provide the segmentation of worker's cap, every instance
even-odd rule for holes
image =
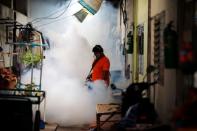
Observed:
[[[92,52],[103,52],[103,47],[102,49],[101,45],[95,45],[92,50]]]

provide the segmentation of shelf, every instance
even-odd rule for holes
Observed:
[[[36,90],[32,90],[16,89],[0,89],[0,99],[3,98],[9,97],[10,99],[10,97],[17,98],[26,98],[31,99],[29,100],[33,103],[31,104],[40,104],[45,98],[45,91]]]

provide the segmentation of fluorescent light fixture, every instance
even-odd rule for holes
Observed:
[[[95,15],[93,14],[97,14],[96,13],[99,9],[101,5],[103,0],[79,0],[79,3],[92,14]]]
[[[73,15],[81,22],[85,21],[84,20],[88,14],[88,11],[87,13],[86,8],[85,10],[84,8],[80,10],[76,13]]]
[[[74,14],[75,17],[81,22],[83,22],[86,17],[88,14],[89,13],[93,14],[93,15],[97,13],[98,9],[99,10],[103,0],[79,0],[79,2],[78,0],[79,4],[83,6],[83,8],[81,10]]]

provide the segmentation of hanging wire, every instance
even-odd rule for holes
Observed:
[[[31,21],[30,21],[30,23],[36,24],[35,23],[37,23],[43,20],[46,20],[46,19],[56,19],[62,16],[66,12],[69,6],[71,6],[71,2],[72,2],[72,0],[69,1],[69,3],[62,13],[55,17],[49,17],[57,13],[59,13],[60,11],[57,11],[47,16],[44,17],[36,18]],[[76,2],[72,4],[73,5],[78,2]],[[61,11],[62,11],[62,10]]]
[[[59,19],[56,18],[61,17],[59,16],[52,18],[47,18],[43,17],[39,19],[57,19],[58,20],[54,20],[54,21],[43,24],[35,26],[35,28],[37,28],[42,27],[47,25],[52,24],[59,21],[64,20],[67,18],[72,18],[70,17],[74,15],[70,15]],[[70,5],[72,0],[70,2],[62,14],[63,15],[68,8],[70,6],[74,5],[75,3],[79,3],[77,2],[76,2],[71,5]],[[107,0],[104,0],[105,3]]]
[[[64,8],[66,7],[61,7],[61,8],[55,11],[50,13],[50,15],[42,17],[36,18],[35,18],[31,21],[29,22],[33,23],[36,23],[42,21],[44,19],[50,18],[49,17],[54,15],[66,9]]]
[[[70,17],[74,15],[70,15],[65,17],[64,17],[60,19],[55,20],[51,22],[43,24],[36,26],[34,27],[37,28],[42,27],[47,25],[52,24],[59,21],[64,20],[67,18],[72,18]]]

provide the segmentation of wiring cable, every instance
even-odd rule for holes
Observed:
[[[67,10],[69,8],[69,6],[71,6],[71,2],[72,2],[72,0],[69,1],[69,3],[62,13],[55,17],[49,17],[55,14],[60,12],[60,11],[57,11],[47,16],[44,17],[36,18],[33,20],[29,22],[34,24],[40,22],[41,20],[46,20],[46,19],[56,19],[62,16]],[[73,3],[72,5],[74,5],[77,2]],[[62,11],[62,10],[61,11]]]
[[[60,19],[55,20],[51,22],[43,24],[36,26],[34,27],[37,28],[42,27],[56,22],[63,20],[65,20],[65,19],[70,17],[71,19],[71,16],[74,16],[72,15],[70,15],[65,17],[64,17]]]
[[[55,18],[57,19],[51,22],[46,23],[39,25],[35,26],[35,28],[37,28],[42,27],[47,25],[52,24],[59,21],[64,20],[67,18],[72,18],[70,17],[74,15],[68,15],[70,16],[66,16],[62,18],[59,19]],[[72,0],[71,0],[69,4],[66,9],[68,9],[69,6],[72,6],[70,5]],[[78,2],[76,2],[71,5],[74,5],[76,3]]]
[[[72,18],[70,17],[74,15],[70,15],[59,19],[56,18],[60,17],[60,16],[52,18],[46,18],[49,19],[57,19],[55,20],[54,21],[43,24],[35,26],[35,28],[37,28],[42,27],[47,25],[52,24],[59,21],[64,20],[67,18]],[[69,8],[67,7],[72,6],[70,5],[72,0],[71,0],[69,4],[62,14],[66,12],[65,11]],[[43,18],[39,18],[41,19],[45,19],[45,17],[41,17]],[[74,2],[72,5],[75,4]],[[103,1],[106,2],[106,1],[107,0]],[[76,3],[77,3],[77,2],[76,1]],[[62,15],[61,14],[61,16],[62,16]]]
[[[65,7],[61,7],[61,8],[55,11],[50,13],[50,15],[44,17],[34,18],[34,19],[29,22],[31,23],[36,23],[42,20],[42,19],[46,19],[49,18],[49,17],[54,15],[64,10]]]

